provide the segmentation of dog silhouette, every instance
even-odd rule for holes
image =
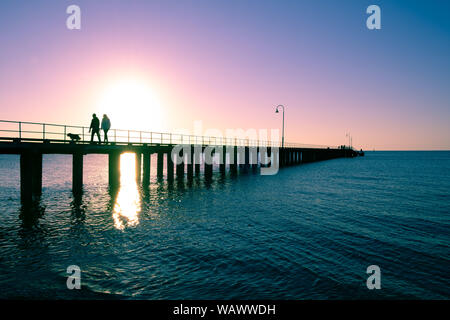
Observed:
[[[68,133],[67,135],[71,140],[72,142],[76,142],[81,140],[81,137],[77,134]]]

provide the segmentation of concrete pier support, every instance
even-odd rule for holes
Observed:
[[[120,152],[112,152],[110,153],[109,154],[109,185],[114,188],[119,186],[120,184]]]
[[[206,178],[208,178],[212,177],[213,171],[213,166],[214,152],[211,150],[210,149],[211,154],[205,153],[204,172]],[[207,151],[207,149],[204,150]]]
[[[162,152],[158,152],[157,155],[157,177],[158,179],[162,179],[163,177],[164,158],[164,153]]]
[[[203,147],[200,145],[195,145],[194,148],[194,165],[195,175],[198,176],[200,175],[201,169],[201,160]]]
[[[141,182],[142,172],[142,153],[140,152],[136,152],[135,157],[135,162],[136,176],[136,180],[138,184]]]
[[[181,163],[176,165],[176,175],[178,179],[180,179],[184,178],[185,160],[185,156],[183,150],[180,150],[180,154],[179,152],[180,157],[184,160]]]
[[[268,147],[270,148],[267,148],[267,156],[269,160],[269,163],[265,166],[271,166],[275,165],[279,167],[279,160],[278,155],[279,157],[279,152],[276,152],[272,157],[273,151],[272,147]],[[273,156],[273,160],[272,158]]]
[[[209,164],[205,162],[204,173],[205,173],[205,177],[208,178],[212,177],[213,171],[213,165],[211,164]]]
[[[255,171],[257,169],[258,165],[258,158],[259,148],[257,147],[250,147],[250,163],[253,171]]]
[[[82,193],[83,187],[83,154],[81,153],[74,153],[72,159],[72,190],[73,194],[78,195]]]
[[[20,159],[20,176],[21,194],[21,198],[22,204],[28,204],[32,202],[32,200],[40,196],[42,192],[42,154],[33,152],[27,152],[21,154]]]
[[[171,151],[169,151],[166,156],[167,164],[167,179],[170,181],[172,181],[174,177],[174,165],[171,153]]]
[[[32,156],[32,172],[33,176],[32,189],[33,196],[40,196],[42,193],[42,154],[40,153],[34,153]]]
[[[237,146],[233,146],[232,152],[230,155],[230,171],[233,173],[237,173],[238,163],[238,150]]]
[[[225,174],[226,170],[226,146],[223,146],[222,149],[222,151],[220,155],[221,159],[219,166],[219,167],[221,174]]]
[[[266,148],[259,149],[260,157],[261,167],[269,167],[271,164],[271,148],[269,147],[264,147]]]
[[[245,173],[247,173],[250,165],[250,152],[249,147],[246,146],[244,150],[244,163],[243,168]]]
[[[213,164],[214,154],[213,150],[210,150],[208,151],[212,153],[211,154],[205,153],[204,169],[205,178],[209,179],[210,178],[212,177],[213,173]],[[205,149],[205,152],[209,150]]]
[[[27,204],[32,202],[32,183],[33,179],[32,170],[32,157],[30,153],[24,153],[20,155],[20,178],[21,196],[21,200],[23,204]]]
[[[187,164],[187,177],[188,179],[192,179],[194,174],[194,146],[190,146],[190,151],[188,155],[186,156],[188,157]]]
[[[270,164],[269,166],[273,168],[278,168],[278,169],[282,167],[281,163],[282,161],[282,153],[281,155],[282,149],[280,148],[272,148],[272,146],[269,150]]]
[[[151,153],[149,152],[144,152],[143,155],[143,185],[148,186],[150,183],[150,176],[151,158]]]
[[[278,148],[278,162],[280,169],[282,166],[283,168],[285,164],[284,153],[284,149],[282,148]]]

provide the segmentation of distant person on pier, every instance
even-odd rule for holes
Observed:
[[[104,142],[106,143],[108,142],[108,138],[107,134],[111,126],[111,124],[110,120],[106,114],[104,114],[102,120],[101,127],[104,132]]]
[[[98,138],[99,142],[101,142],[100,133],[100,122],[98,118],[95,113],[91,116],[93,117],[91,123],[90,127],[89,132],[91,132],[91,143],[92,143],[94,139],[94,135],[96,134]]]

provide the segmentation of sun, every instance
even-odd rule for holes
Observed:
[[[144,79],[134,78],[123,78],[112,82],[105,86],[100,95],[98,106],[98,112],[100,117],[106,113],[111,120],[112,128],[134,130],[159,132],[163,131],[164,116],[160,103],[150,83]]]

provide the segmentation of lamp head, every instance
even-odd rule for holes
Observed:
[[[276,109],[276,113],[279,113],[278,108]]]

